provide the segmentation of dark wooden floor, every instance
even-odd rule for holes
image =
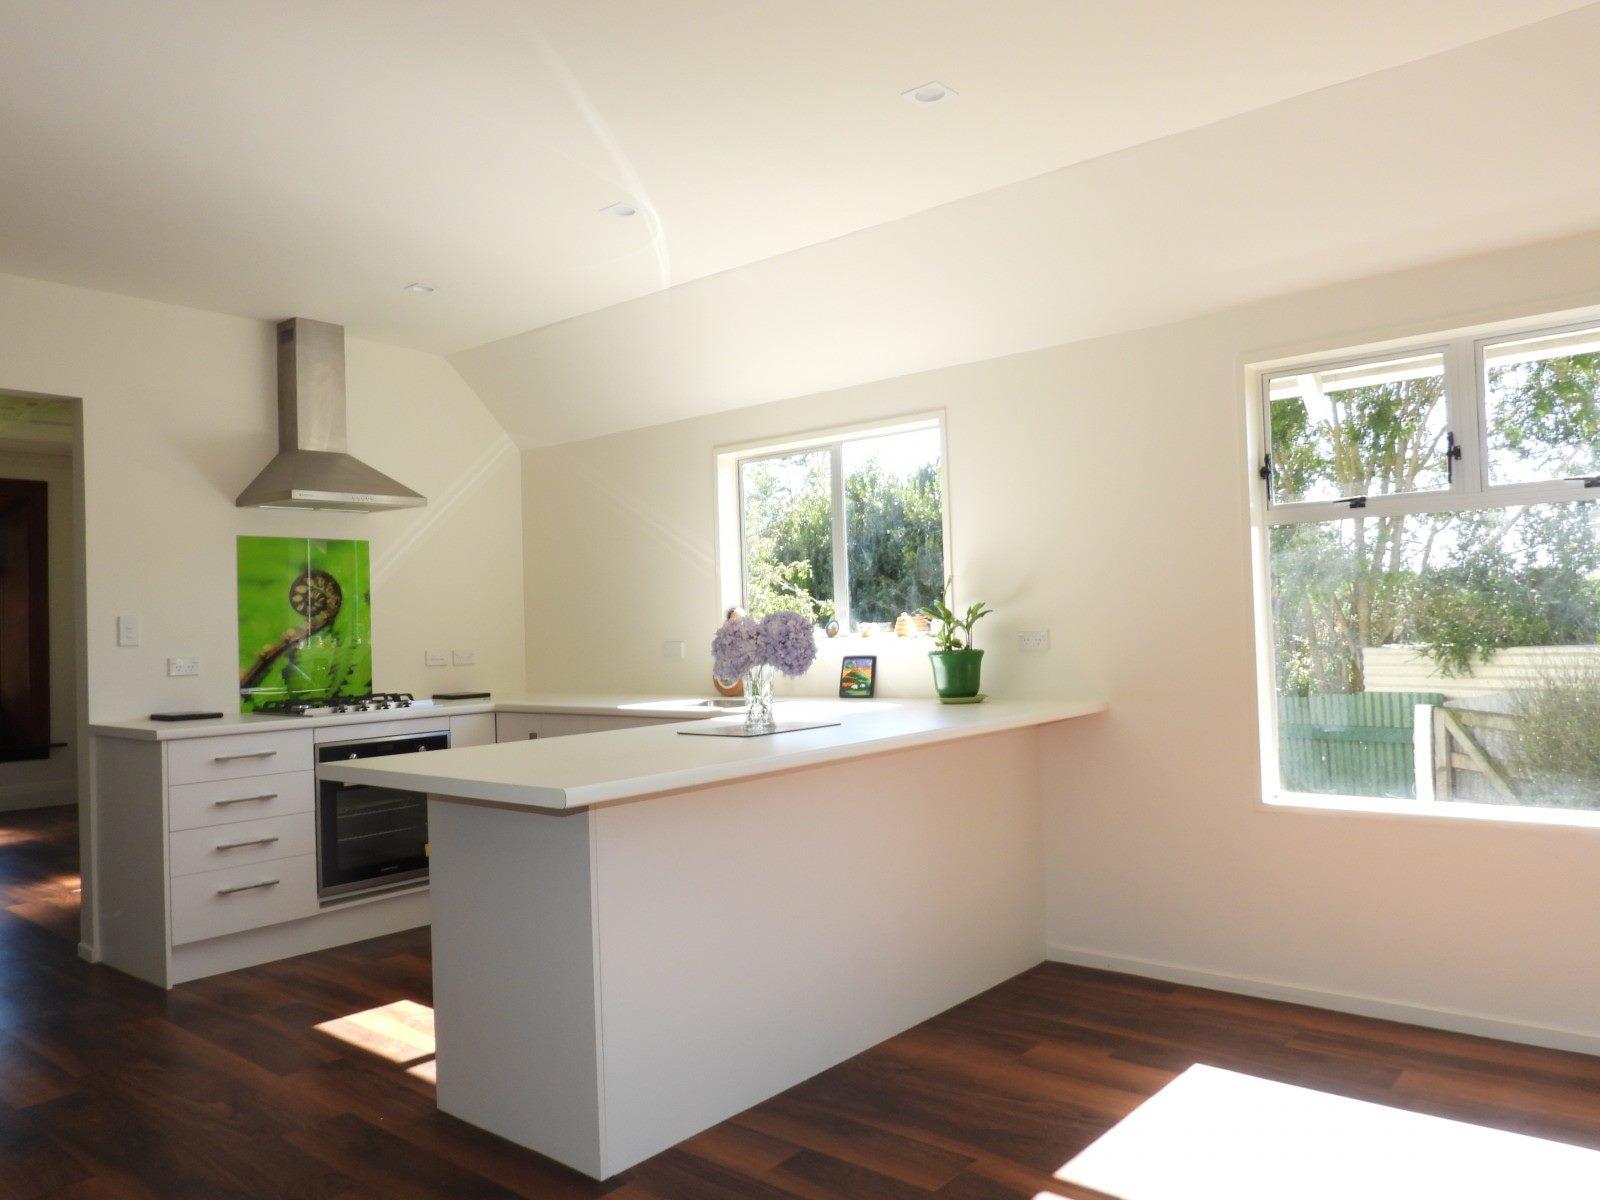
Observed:
[[[1051,1180],[1051,1172],[1195,1061],[1470,1121],[1600,1148],[1600,1061],[1058,965],[1043,965],[649,1161],[601,1186],[436,1112],[429,1084],[402,1065],[316,1031],[317,1024],[404,999],[430,1001],[429,943],[421,930],[207,980],[166,993],[75,958],[75,844],[70,812],[0,813],[0,1199],[377,1200],[611,1197],[615,1200],[1031,1200],[1037,1193],[1081,1198],[1092,1194]]]

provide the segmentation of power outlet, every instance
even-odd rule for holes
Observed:
[[[672,660],[683,660],[686,655],[685,643],[680,640],[668,640],[662,642],[662,658]]]
[[[200,672],[199,658],[189,657],[168,657],[167,662],[167,677],[191,677],[198,676]]]
[[[454,666],[470,666],[475,664],[475,653],[471,650],[454,650],[452,653],[452,661]]]
[[[1048,651],[1050,647],[1050,634],[1047,630],[1029,630],[1019,632],[1017,636],[1017,644],[1019,652],[1026,653],[1042,653]]]
[[[439,649],[425,651],[425,665],[429,667],[443,667],[448,665],[449,659],[447,651]]]

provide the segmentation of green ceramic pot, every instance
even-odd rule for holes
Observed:
[[[959,698],[976,696],[980,691],[981,665],[984,651],[980,649],[964,649],[960,650],[929,652],[929,658],[932,665],[935,688],[938,696],[948,698]]]

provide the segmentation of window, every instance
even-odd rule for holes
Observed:
[[[1462,804],[1600,810],[1600,503],[1600,326],[1476,338],[1465,335],[1412,351],[1262,371],[1259,378],[1260,578],[1264,754],[1269,798],[1310,804],[1317,795],[1365,807],[1460,812]]]
[[[943,593],[946,574],[941,425],[932,418],[826,439],[721,455],[724,470],[736,492],[730,509],[739,515],[734,550],[740,592],[729,600],[758,615],[785,609],[800,611],[822,626],[836,619],[847,632],[868,625],[889,628],[901,613],[913,613]]]

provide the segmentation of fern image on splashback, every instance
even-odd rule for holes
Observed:
[[[372,688],[369,558],[367,541],[261,537],[237,538],[239,646],[241,710],[250,713],[270,701],[365,693]]]

